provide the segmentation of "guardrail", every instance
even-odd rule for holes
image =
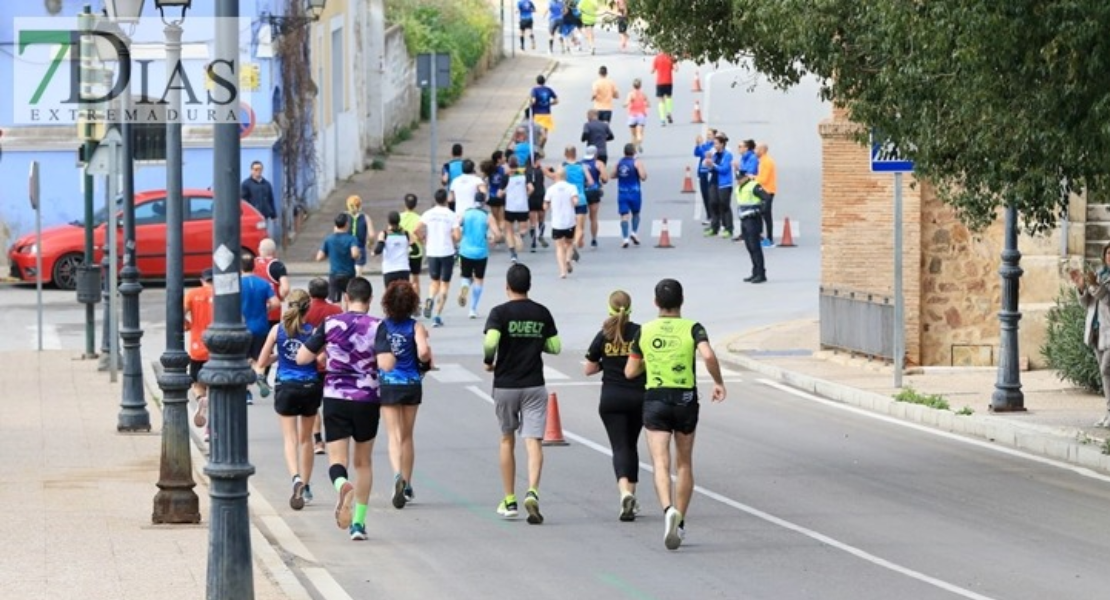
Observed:
[[[820,344],[822,348],[841,350],[893,361],[894,304],[892,296],[867,292],[821,287],[819,304]]]

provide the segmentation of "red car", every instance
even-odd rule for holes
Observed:
[[[166,275],[166,192],[162,190],[141,192],[135,195],[136,264],[143,278],[163,279]],[[212,190],[184,189],[183,193],[184,205],[184,273],[186,277],[198,277],[203,270],[212,266],[214,201]],[[60,289],[74,289],[76,285],[76,272],[83,262],[85,229],[83,221],[43,229],[41,247],[44,284],[52,282]],[[31,233],[17,240],[8,253],[11,265],[11,276],[24,282],[34,282],[36,278],[35,234]],[[266,220],[253,206],[241,200],[241,250],[255,253],[261,240],[267,237]],[[99,264],[107,238],[105,209],[101,208],[94,217],[94,261]],[[122,213],[117,217],[122,226]],[[119,243],[122,252],[122,238]]]

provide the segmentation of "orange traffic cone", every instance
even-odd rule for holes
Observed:
[[[692,123],[699,124],[704,122],[701,115],[700,106],[700,102],[695,101],[695,105],[693,115]]]
[[[685,170],[685,174],[682,188],[681,193],[696,193],[693,185],[691,168],[688,165]]]
[[[549,394],[545,434],[541,445],[548,446],[565,446],[570,444],[564,438],[556,393],[553,392]]]
[[[700,72],[696,69],[695,76],[693,83],[692,92],[699,93],[703,91],[700,81]]]
[[[784,219],[782,235],[779,242],[776,246],[780,247],[795,247],[795,244],[793,240],[789,216]]]
[[[671,243],[669,232],[668,222],[665,217],[662,221],[662,230],[659,239],[659,243],[654,247],[665,249],[670,249],[675,247]]]

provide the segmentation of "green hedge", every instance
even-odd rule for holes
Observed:
[[[1080,305],[1076,291],[1072,288],[1064,288],[1058,295],[1055,306],[1047,312],[1047,332],[1046,341],[1040,352],[1050,368],[1057,370],[1060,378],[1090,391],[1102,393],[1102,382],[1097,361],[1091,348],[1084,344],[1083,337],[1086,310]]]
[[[500,24],[486,0],[387,0],[387,18],[390,22],[403,25],[405,41],[409,52],[413,55],[432,52],[451,54],[451,87],[437,92],[437,104],[441,107],[447,106],[460,98],[465,88],[467,73],[476,66],[491,45],[498,42]],[[421,116],[426,119],[429,115],[429,93],[425,90],[423,94]]]

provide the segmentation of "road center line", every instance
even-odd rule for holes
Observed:
[[[965,598],[973,600],[995,600],[990,597],[966,589],[882,558],[826,535],[778,517],[735,500],[701,486],[695,485],[694,491],[708,498],[767,522],[810,538],[818,542],[850,554],[874,565],[897,573]],[[562,434],[567,438],[607,456],[612,456],[611,449],[565,429]],[[487,393],[476,386],[471,385],[467,389],[490,404],[495,404],[494,399]],[[653,472],[653,468],[641,462],[640,467],[648,472]]]
[[[1094,470],[1000,445],[996,443],[981,440],[907,421],[817,396],[770,379],[760,378],[755,381],[806,400],[873,419],[951,440],[1064,470],[1105,483],[1110,483],[1110,477]]]

